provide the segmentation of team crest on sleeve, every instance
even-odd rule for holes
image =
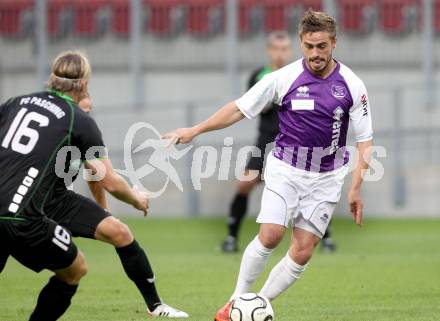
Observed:
[[[338,99],[342,99],[346,96],[347,92],[347,91],[346,87],[342,86],[334,85],[333,84],[331,88],[332,94],[333,96]]]

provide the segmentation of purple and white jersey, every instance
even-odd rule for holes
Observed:
[[[267,75],[235,102],[237,106],[247,118],[253,118],[273,103],[280,106],[279,119],[279,132],[273,152],[274,156],[298,168],[314,172],[325,172],[333,170],[342,166],[348,162],[348,151],[346,151],[346,139],[349,121],[352,123],[357,142],[364,142],[372,139],[373,134],[370,109],[367,92],[364,83],[346,66],[338,62],[334,71],[325,79],[316,76],[306,67],[304,59],[300,59],[278,70]]]

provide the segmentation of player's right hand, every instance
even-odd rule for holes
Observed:
[[[358,226],[362,227],[363,215],[363,203],[361,197],[360,190],[356,189],[352,189],[349,191],[348,198],[351,213],[355,222]]]
[[[135,201],[133,205],[135,208],[139,210],[144,212],[144,216],[147,216],[148,213],[149,203],[148,193],[141,191],[136,187],[138,186],[134,186],[132,189],[133,193],[135,197]]]
[[[169,132],[165,134],[160,138],[165,139],[169,139],[170,141],[169,145],[176,144],[183,144],[191,142],[193,138],[197,135],[193,127],[189,127],[191,128],[179,128],[173,131]]]

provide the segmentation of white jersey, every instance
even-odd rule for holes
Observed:
[[[315,75],[306,67],[304,59],[300,59],[274,72],[267,75],[240,98],[236,101],[236,105],[247,118],[253,118],[274,103],[280,106],[279,119],[279,133],[276,139],[276,145],[273,155],[295,167],[309,171],[326,172],[340,167],[348,162],[348,153],[345,148],[349,121],[351,121],[355,134],[357,142],[370,141],[373,137],[371,114],[366,87],[360,78],[355,75],[349,68],[338,62],[334,71],[325,79],[320,78]]]

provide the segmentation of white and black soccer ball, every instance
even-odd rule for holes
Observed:
[[[231,306],[229,317],[229,321],[274,321],[274,314],[273,309],[268,299],[259,294],[253,293],[247,293],[242,295],[233,302]]]

